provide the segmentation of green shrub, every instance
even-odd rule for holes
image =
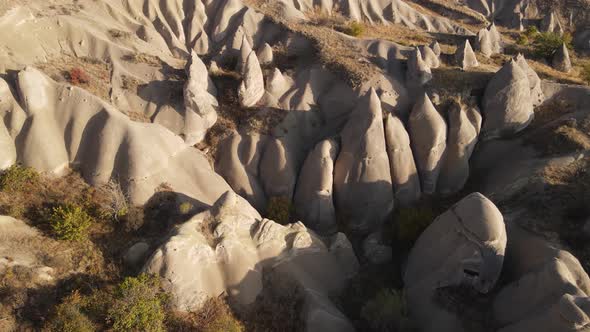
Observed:
[[[524,33],[525,36],[530,38],[535,36],[540,33],[539,32],[536,26],[530,25],[532,26],[527,27],[527,28]]]
[[[402,208],[397,210],[394,216],[394,224],[396,229],[397,239],[403,244],[411,246],[425,229],[431,224],[434,219],[434,213],[431,208],[425,207],[417,207],[415,208]]]
[[[361,310],[361,317],[367,321],[371,328],[377,331],[403,331],[407,329],[409,325],[409,322],[407,318],[407,311],[402,291],[383,289],[377,293],[375,297],[366,303]]]
[[[25,167],[18,165],[14,165],[9,168],[1,173],[0,174],[0,191],[14,192],[21,191],[28,185],[35,184],[39,178],[38,173],[34,169]]]
[[[365,32],[365,28],[364,27],[361,23],[354,21],[349,23],[347,27],[344,29],[344,33],[351,36],[357,37],[361,35]]]
[[[289,198],[285,197],[271,197],[267,205],[266,214],[266,218],[274,221],[280,224],[284,225],[289,223],[291,214],[293,211],[293,207]]]
[[[522,34],[520,35],[519,35],[516,41],[517,44],[520,45],[525,46],[523,45],[528,45],[529,41],[529,39],[526,34]]]
[[[48,328],[50,331],[61,332],[90,332],[95,331],[95,327],[88,317],[81,311],[84,304],[84,299],[76,291],[73,294],[65,298],[63,302],[56,307],[56,311],[54,317],[49,321]]]
[[[184,202],[180,204],[179,209],[180,214],[185,215],[189,214],[194,208],[193,204],[189,202]]]
[[[142,274],[137,277],[128,277],[118,286],[113,297],[113,302],[108,310],[107,319],[112,325],[114,331],[138,331],[155,332],[164,331],[165,312],[164,307],[167,298],[160,291],[160,282],[158,277]]]
[[[77,241],[84,239],[87,235],[87,231],[93,221],[86,211],[79,206],[75,205],[66,205],[53,208],[49,220],[50,225],[55,236],[60,240]]]
[[[537,33],[534,37],[532,44],[533,52],[535,56],[544,58],[548,58],[552,57],[555,52],[565,43],[568,48],[571,48],[572,37],[568,34],[565,34],[562,36],[556,33],[547,32],[543,33]]]

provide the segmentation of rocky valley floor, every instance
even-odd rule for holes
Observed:
[[[551,332],[590,331],[590,106],[590,3],[586,0],[175,0],[0,0],[0,331],[302,331]]]

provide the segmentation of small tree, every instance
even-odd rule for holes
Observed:
[[[84,239],[87,235],[87,231],[93,221],[86,211],[83,210],[80,206],[74,205],[66,205],[53,208],[49,220],[50,225],[55,236],[60,240],[77,241]]]

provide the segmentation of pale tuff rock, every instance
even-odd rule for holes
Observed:
[[[427,94],[423,94],[414,106],[410,115],[409,122],[409,131],[411,140],[411,144],[420,178],[422,191],[427,194],[433,194],[436,190],[436,186],[442,164],[442,161],[446,147],[447,133],[447,126],[445,121],[435,108]]]
[[[548,332],[555,331],[583,331],[590,322],[590,302],[588,296],[590,289],[590,279],[577,259],[569,253],[558,249],[549,243],[545,239],[539,238],[515,226],[511,226],[508,230],[509,238],[508,249],[505,261],[507,272],[505,276],[509,283],[498,294],[494,299],[493,308],[494,317],[503,332],[536,331]]]
[[[219,143],[215,167],[215,171],[223,177],[237,194],[243,197],[254,207],[259,211],[264,211],[267,205],[267,199],[261,183],[259,181],[259,167],[261,157],[266,145],[267,138],[258,134],[244,135],[235,132]]]
[[[438,182],[438,192],[444,195],[455,193],[462,189],[466,182],[469,176],[469,160],[477,142],[478,135],[478,131],[468,117],[467,113],[463,106],[456,101],[450,108],[448,112],[448,124],[449,128],[447,146]]]
[[[242,42],[240,48],[238,60],[236,66],[236,71],[241,72],[243,72],[244,69],[248,60],[249,55],[251,54],[253,50],[252,47],[245,34],[244,34],[242,38]]]
[[[468,7],[482,14],[487,17],[491,15],[493,11],[490,9],[490,5],[488,1],[486,0],[467,0],[466,2]]]
[[[526,73],[513,59],[495,74],[488,84],[485,91],[483,99],[483,109],[484,121],[482,131],[482,135],[487,139],[502,137],[516,133],[527,127],[534,117],[529,81]]]
[[[314,332],[354,332],[355,328],[344,314],[339,311],[331,301],[326,296],[322,296],[311,290],[307,290],[305,293],[304,304],[302,310],[302,318],[304,322],[303,331]]]
[[[488,58],[492,56],[491,55],[495,53],[494,50],[493,42],[492,37],[489,32],[489,31],[484,28],[482,28],[478,33],[477,38],[476,47],[479,52],[483,55]]]
[[[430,68],[427,63],[423,60],[422,55],[419,48],[415,48],[415,49],[410,55],[407,62],[408,66],[406,76],[406,80],[408,85],[413,86],[421,86],[429,82],[432,78],[432,73]]]
[[[351,230],[361,233],[365,233],[379,227],[389,216],[393,209],[393,196],[391,176],[386,148],[383,125],[381,103],[374,89],[371,89],[359,102],[356,108],[351,114],[347,123],[341,134],[341,150],[335,165],[334,182],[335,205],[340,219],[347,223]]]
[[[264,80],[261,67],[257,57],[254,51],[251,51],[247,58],[245,65],[242,69],[242,74],[243,80],[239,87],[238,95],[239,97],[240,105],[244,107],[252,107],[264,96]]]
[[[481,113],[479,109],[476,105],[467,105],[466,108],[466,115],[469,120],[472,124],[476,131],[478,138],[481,131],[482,124],[483,120]]]
[[[440,57],[442,53],[440,45],[438,42],[439,41],[434,40],[430,45],[430,47],[434,53],[437,57]]]
[[[492,48],[494,53],[499,54],[503,52],[503,47],[504,43],[503,42],[501,33],[498,30],[494,22],[488,28],[489,35],[491,39],[492,43]]]
[[[563,44],[562,47],[557,50],[553,56],[552,64],[554,68],[560,71],[567,73],[571,71],[572,67],[571,61],[570,59],[569,52],[565,44]]]
[[[477,60],[475,53],[474,53],[468,40],[466,39],[457,49],[455,54],[455,58],[456,64],[464,70],[475,67],[479,67],[479,63]]]
[[[442,307],[434,298],[438,289],[457,286],[467,287],[478,293],[486,294],[491,291],[499,277],[502,269],[507,240],[506,231],[502,214],[492,202],[478,192],[467,196],[435,219],[431,225],[421,234],[408,257],[407,264],[403,277],[405,285],[404,290],[410,315],[423,331],[432,331],[453,332],[464,331],[459,317],[451,310]]]
[[[555,34],[563,35],[564,31],[563,27],[560,21],[556,12],[553,11],[548,14],[544,16],[543,20],[541,22],[541,31],[546,32],[557,33]]]
[[[14,141],[19,162],[28,167],[33,167],[40,171],[60,175],[65,173],[70,165],[75,165],[88,183],[92,185],[101,185],[115,178],[120,182],[123,190],[128,193],[133,204],[143,204],[153,195],[156,188],[163,183],[168,183],[175,191],[196,199],[203,205],[212,204],[221,194],[229,189],[225,181],[213,171],[204,155],[184,142],[181,138],[160,125],[134,122],[107,103],[77,87],[55,83],[36,69],[29,67],[18,73],[18,95],[25,110],[21,109],[11,96],[8,104],[0,103],[0,113],[11,136],[20,138]],[[4,112],[6,106],[12,112]]]
[[[267,43],[266,42],[258,52],[257,54],[259,61],[261,65],[269,65],[273,63],[274,59],[273,51],[271,46]]]
[[[385,136],[390,164],[391,174],[395,197],[398,203],[403,206],[408,206],[420,199],[421,193],[420,183],[411,147],[409,135],[403,123],[398,117],[388,114],[385,123]]]
[[[424,45],[424,46],[419,47],[423,59],[427,66],[431,68],[437,68],[440,66],[440,62],[439,55],[436,54],[428,45]]]
[[[541,80],[534,70],[528,65],[528,63],[522,54],[518,54],[516,58],[516,62],[520,67],[520,68],[524,70],[527,76],[529,82],[531,99],[532,100],[533,108],[543,103],[545,99],[541,83]]]
[[[184,86],[183,93],[185,105],[185,122],[183,131],[187,145],[193,145],[203,140],[206,134],[207,130],[213,126],[217,120],[217,115],[216,108],[218,104],[216,97],[217,92],[214,84],[208,74],[207,68],[195,52],[192,52],[188,73],[188,79]]]
[[[268,198],[275,197],[283,197],[291,201],[293,196],[298,172],[296,159],[293,153],[293,147],[289,145],[285,136],[278,138],[270,138],[266,146],[259,166],[260,172],[260,179],[263,185],[264,190]]]
[[[266,93],[267,91],[269,101],[267,103],[271,104],[280,105],[280,101],[283,96],[291,87],[293,82],[292,82],[285,77],[278,68],[275,68],[271,74],[267,77],[266,82]]]
[[[15,147],[14,140],[3,121],[0,121],[0,171],[8,168],[17,162],[17,152]],[[10,114],[22,114],[24,113],[13,98],[8,84],[4,80],[0,80],[0,119],[5,116],[10,112]],[[12,112],[13,107],[19,107],[19,111]]]
[[[296,193],[294,199],[294,204],[297,215],[302,222],[308,227],[321,234],[332,234],[337,230],[336,215],[333,200],[333,184],[334,164],[338,154],[339,146],[336,140],[331,139],[322,141],[309,153],[304,163],[298,178]]]
[[[342,265],[341,246],[335,248],[339,253],[335,254],[315,235],[299,223],[282,226],[268,219],[264,219],[240,197],[232,192],[227,192],[208,210],[197,215],[187,222],[179,226],[170,237],[152,256],[144,267],[144,272],[157,274],[165,279],[164,287],[173,294],[172,303],[175,309],[183,311],[198,310],[209,297],[216,297],[225,292],[239,305],[250,305],[263,290],[263,278],[276,278],[283,281],[291,280],[305,292],[316,294],[329,306],[330,302],[327,295],[339,291],[356,271],[357,260],[347,262],[353,267]],[[313,312],[320,309],[313,306],[313,302],[307,302]]]

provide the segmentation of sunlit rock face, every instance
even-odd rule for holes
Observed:
[[[328,295],[340,292],[345,284],[358,270],[358,264],[350,243],[343,234],[337,234],[325,242],[300,223],[283,226],[262,217],[243,199],[232,192],[227,192],[208,210],[197,215],[174,230],[170,237],[155,251],[144,267],[145,272],[160,275],[165,281],[164,286],[173,296],[172,304],[177,310],[186,311],[198,310],[209,297],[216,297],[225,292],[240,306],[249,306],[266,287],[263,280],[271,278],[299,287],[305,301],[307,324],[312,327],[320,323],[317,319],[326,315],[333,320],[329,325],[350,327],[350,323],[331,302]]]
[[[480,193],[474,193],[465,197],[440,216],[423,232],[410,252],[403,278],[408,307],[411,315],[424,331],[463,331],[460,318],[450,308],[446,308],[434,299],[439,290],[463,287],[477,293],[485,294],[491,291],[499,277],[502,269],[507,239],[503,216],[494,204]]]

